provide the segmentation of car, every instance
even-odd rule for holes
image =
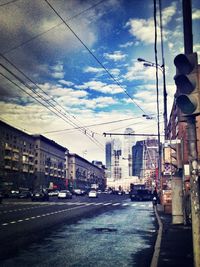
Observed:
[[[91,190],[90,192],[89,190],[88,197],[91,198],[97,198],[98,196],[97,191],[93,190]]]
[[[74,189],[73,192],[74,195],[79,196],[84,196],[86,193],[86,191],[82,189]]]
[[[58,194],[58,199],[72,199],[72,193],[68,190],[61,190]]]
[[[31,192],[29,191],[23,190],[25,191],[21,191],[19,194],[18,198],[21,199],[26,199],[31,197]]]
[[[19,198],[20,191],[18,190],[13,190],[15,189],[11,190],[8,194],[8,197],[11,198]]]
[[[137,190],[132,190],[130,193],[131,202],[132,201],[151,201],[152,199],[152,194],[150,190],[146,189],[135,189]]]
[[[59,190],[50,190],[49,192],[48,190],[48,195],[51,196],[58,196],[59,192]]]
[[[31,196],[31,200],[34,201],[49,201],[49,196],[47,191],[45,190],[36,190],[38,191],[34,191]]]

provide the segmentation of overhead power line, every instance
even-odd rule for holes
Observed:
[[[67,23],[62,17],[56,10],[49,2],[48,0],[44,0],[55,13],[63,22],[67,27],[79,41],[85,48],[89,53],[96,61],[105,71],[112,80],[118,85],[131,100],[142,112],[146,114],[146,113],[134,100],[130,95],[120,83],[109,71],[101,62],[97,57],[88,47],[80,38],[75,32]]]
[[[106,133],[104,132],[103,134],[106,138],[107,135],[110,136],[114,135],[119,136],[119,135],[122,136],[158,136],[158,134],[151,134],[139,133],[141,134],[137,133],[139,134],[135,133],[126,133],[128,134],[124,133]]]
[[[13,84],[25,93],[38,102],[50,111],[63,120],[69,124],[77,127],[78,125],[71,121],[69,121],[69,118],[65,116],[58,110],[48,101],[39,94],[32,88],[27,84],[19,77],[2,64],[0,64],[0,66],[4,69],[10,74],[14,77],[27,88],[31,90],[32,93],[36,94],[39,98],[39,99],[35,97],[29,93],[23,88],[16,83],[17,82],[12,81],[9,77],[2,73],[0,73],[3,77]],[[90,140],[101,148],[103,148],[103,146],[93,135],[93,133],[91,137],[88,133],[87,130],[82,127],[79,127],[78,130],[79,130],[87,136]],[[42,100],[44,101],[42,103],[41,99]],[[39,100],[40,98],[41,100]]]
[[[35,82],[29,77],[18,67],[13,63],[5,56],[0,53],[0,56],[5,60],[20,73],[27,79],[36,87],[44,93],[44,94],[49,98],[45,100],[49,102],[50,104],[51,102],[52,101],[60,107],[63,111],[67,113],[80,123],[76,118],[75,116],[71,114],[64,108],[55,100],[49,97],[49,95]],[[72,122],[72,118],[67,118],[73,123],[75,122]],[[64,114],[65,116],[67,115],[65,114]],[[77,124],[74,125],[77,126]],[[59,112],[61,111],[60,109]],[[34,93],[36,93],[35,91]],[[80,126],[79,128],[81,128]]]
[[[107,122],[94,124],[88,125],[84,125],[85,128],[95,126],[100,126],[108,124],[116,123],[124,121],[136,119],[141,117],[136,117],[134,118],[130,118],[118,120]],[[53,133],[67,131],[73,130],[78,128],[69,128],[67,129],[57,130],[45,132],[43,133]]]
[[[9,49],[2,54],[5,55],[16,49],[21,47],[22,46],[23,46],[28,43],[40,37],[45,34],[62,25],[63,25],[63,22],[59,23],[40,33],[25,41]],[[71,17],[66,20],[67,21],[73,20],[75,18],[90,10],[99,5],[106,0],[102,0],[98,2],[86,9],[85,9]],[[20,1],[18,0],[14,0],[16,1],[12,1],[6,4],[3,4],[2,6],[5,5],[9,4],[13,2]],[[1,7],[1,4],[0,6]]]
[[[0,7],[8,5],[15,2],[20,1],[18,0],[13,0],[8,2],[7,2],[3,4],[0,4]]]
[[[78,124],[74,124],[73,119],[78,121],[79,125],[80,123],[75,116],[71,114],[65,109],[55,100],[49,97],[49,95],[37,84],[20,69],[5,56],[0,53],[0,56],[5,60],[13,67],[19,72],[27,79],[36,87],[44,93],[44,94],[49,98],[45,100],[49,102],[50,105],[51,101],[52,101],[60,107],[63,111],[67,113],[71,116],[73,117],[71,118],[67,117],[69,118],[67,119],[73,123],[73,126],[77,127],[78,126],[78,128],[84,128],[82,125],[82,127],[77,125]],[[63,115],[67,116],[66,114]],[[35,90],[34,93],[36,93]],[[91,134],[94,135],[94,133]],[[61,111],[60,109],[59,112]],[[83,129],[85,130],[87,129]]]

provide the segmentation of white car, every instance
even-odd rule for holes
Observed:
[[[58,194],[58,199],[72,199],[72,195],[70,191],[68,190],[61,190]]]
[[[91,190],[88,195],[90,198],[97,198],[98,196],[97,192],[95,190]]]

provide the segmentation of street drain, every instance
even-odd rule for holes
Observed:
[[[118,230],[114,228],[100,227],[102,228],[94,228],[95,231],[100,232],[115,232]]]

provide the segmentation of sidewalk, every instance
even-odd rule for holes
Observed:
[[[156,211],[157,220],[158,218],[159,228],[158,237],[156,243],[154,255],[152,260],[151,267],[175,267],[179,266],[184,267],[193,267],[193,259],[192,236],[192,231],[191,226],[187,226],[180,224],[176,225],[172,225],[172,214],[167,214],[160,210],[159,204]]]

